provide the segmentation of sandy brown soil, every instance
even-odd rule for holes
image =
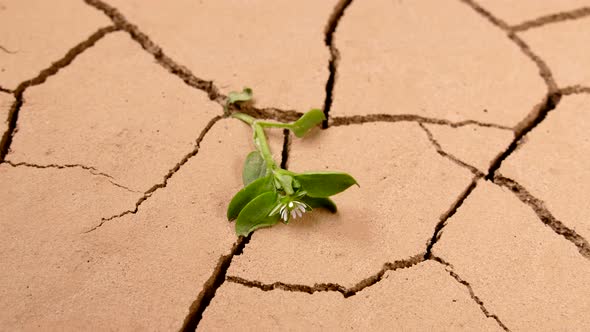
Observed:
[[[474,0],[206,1],[105,0],[0,0],[0,265],[0,330],[295,330],[590,331],[590,167],[590,46],[590,1],[584,0]],[[316,211],[293,223],[259,230],[247,238],[238,238],[224,216],[228,201],[241,186],[241,164],[253,147],[249,128],[223,111],[228,91],[252,87],[257,101],[240,109],[258,118],[289,121],[311,108],[323,108],[329,119],[326,128],[314,130],[302,140],[276,130],[269,135],[274,157],[294,171],[333,169],[351,172],[362,185],[335,197],[338,214]]]

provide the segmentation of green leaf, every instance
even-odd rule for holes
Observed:
[[[321,110],[317,109],[312,109],[306,113],[300,118],[292,124],[290,128],[294,133],[298,137],[302,137],[312,128],[316,126],[326,119],[324,114]]]
[[[300,199],[300,200],[305,203],[309,205],[310,207],[314,209],[319,208],[324,208],[328,210],[333,213],[337,212],[337,208],[336,205],[331,199],[323,197],[315,197],[305,196]]]
[[[242,92],[239,92],[233,91],[228,94],[228,102],[227,100],[228,105],[233,103],[240,102],[248,101],[252,99],[253,93],[252,89],[248,88],[249,87],[244,87]]]
[[[258,151],[254,151],[249,153],[245,161],[242,177],[243,177],[243,182],[245,186],[249,185],[253,181],[266,175],[267,167],[266,169],[266,164],[264,160]]]
[[[274,192],[267,192],[258,196],[251,201],[243,208],[238,217],[236,223],[235,228],[237,235],[246,236],[258,228],[271,226],[278,223],[280,216],[277,214],[269,216],[270,211],[274,208],[277,203],[277,194]]]
[[[354,178],[347,173],[337,172],[306,172],[301,174],[295,175],[295,179],[300,183],[302,188],[306,191],[308,196],[315,197],[328,197],[334,195],[343,191],[355,184],[359,185]]]
[[[271,175],[264,177],[260,178],[254,181],[238,192],[232,199],[228,207],[227,214],[228,220],[236,219],[242,210],[248,203],[261,194],[269,191],[274,192],[275,188],[273,183],[273,179]]]
[[[291,175],[282,173],[275,173],[275,179],[278,185],[284,190],[287,195],[292,195],[294,194],[293,185],[293,178]]]

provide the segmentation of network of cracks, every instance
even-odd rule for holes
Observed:
[[[334,127],[355,126],[366,123],[383,123],[408,122],[418,124],[438,154],[472,173],[472,179],[450,206],[440,217],[422,251],[404,259],[384,263],[381,269],[359,281],[353,287],[347,287],[334,282],[324,281],[311,285],[287,283],[279,280],[271,283],[249,280],[227,273],[234,257],[241,255],[250,242],[250,237],[239,237],[226,255],[221,256],[216,267],[189,309],[183,324],[183,330],[195,330],[219,288],[225,283],[232,283],[264,291],[285,291],[312,294],[318,292],[338,292],[345,298],[351,297],[382,281],[386,273],[402,269],[410,269],[429,261],[440,264],[452,279],[466,288],[474,302],[487,317],[494,319],[501,328],[508,331],[509,327],[495,314],[488,309],[467,280],[463,279],[453,268],[453,264],[434,254],[433,249],[441,237],[448,222],[481,183],[486,182],[508,189],[524,204],[534,211],[540,222],[574,246],[584,258],[590,259],[590,245],[584,237],[554,216],[544,202],[515,180],[504,176],[499,171],[503,162],[520,147],[526,143],[526,136],[544,121],[549,113],[556,109],[564,98],[571,95],[590,93],[590,87],[577,85],[561,87],[556,83],[551,70],[545,61],[535,53],[519,35],[521,32],[569,20],[576,20],[590,15],[590,8],[582,8],[541,17],[514,25],[509,25],[472,0],[459,0],[499,29],[536,65],[547,88],[547,93],[522,121],[514,127],[472,120],[452,121],[442,118],[433,118],[412,114],[376,114],[341,116],[331,116],[331,110],[335,87],[338,83],[337,74],[341,55],[334,42],[334,35],[341,19],[352,4],[353,0],[341,0],[334,9],[327,23],[325,31],[325,45],[330,51],[329,72],[325,90],[324,111],[327,119],[323,125],[324,131]],[[200,78],[170,57],[139,27],[130,22],[115,8],[100,0],[86,0],[87,4],[102,12],[111,19],[112,25],[99,29],[85,40],[72,48],[60,59],[31,79],[23,82],[14,89],[0,88],[1,93],[11,94],[15,100],[8,113],[8,130],[3,134],[0,149],[0,162],[15,167],[67,169],[72,168],[82,169],[95,176],[104,177],[115,186],[139,195],[134,205],[129,209],[113,215],[105,216],[85,232],[92,233],[107,223],[129,214],[136,214],[154,193],[166,187],[169,181],[188,161],[199,153],[201,143],[211,129],[234,112],[239,111],[260,118],[281,121],[292,121],[300,116],[302,112],[269,107],[262,109],[250,104],[231,106],[224,114],[213,116],[199,134],[193,148],[166,173],[160,181],[141,193],[117,182],[114,177],[91,166],[79,164],[49,164],[43,165],[25,162],[14,162],[10,160],[10,149],[13,138],[17,133],[19,114],[26,102],[24,95],[27,89],[41,84],[74,61],[77,57],[106,36],[119,31],[127,32],[160,65],[191,87],[205,92],[210,100],[223,107],[228,99],[214,83]],[[437,125],[455,128],[470,126],[490,128],[511,132],[514,138],[504,150],[500,151],[487,170],[482,170],[443,149],[427,125]],[[288,165],[292,137],[285,130],[281,165]],[[1,51],[13,53],[3,47]]]

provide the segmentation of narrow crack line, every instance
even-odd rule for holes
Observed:
[[[300,284],[293,284],[281,282],[280,281],[268,284],[257,281],[252,281],[236,276],[229,276],[225,279],[229,282],[240,284],[247,287],[256,288],[265,291],[280,290],[294,292],[301,292],[311,294],[318,292],[338,292],[345,298],[353,296],[365,289],[374,285],[382,280],[386,272],[409,268],[413,267],[425,261],[423,252],[422,253],[403,260],[398,260],[391,263],[385,263],[380,271],[362,280],[352,287],[348,288],[336,283],[317,283],[312,286]]]
[[[9,89],[5,88],[1,86],[0,87],[0,92],[6,93],[9,94],[13,94],[13,91]]]
[[[333,99],[333,95],[340,55],[338,48],[334,45],[334,35],[340,21],[344,15],[345,12],[352,2],[352,0],[340,0],[336,5],[329,19],[325,29],[325,44],[328,48],[330,53],[330,59],[328,65],[329,75],[325,89],[326,93],[323,110],[326,118],[321,125],[324,129],[328,127],[328,122]]]
[[[341,126],[377,122],[415,122],[448,126],[455,128],[471,125],[482,127],[494,128],[504,130],[513,131],[513,128],[491,123],[480,122],[473,120],[467,120],[456,122],[450,121],[445,119],[431,118],[421,116],[412,114],[370,114],[366,115],[359,115],[347,116],[331,117],[331,126]]]
[[[282,122],[288,122],[295,121],[301,117],[304,113],[293,110],[282,110],[275,108],[257,108],[250,105],[246,103],[241,105],[231,105],[229,110],[229,114],[236,112],[244,113],[258,119],[268,119],[277,121]]]
[[[590,245],[588,241],[574,230],[566,226],[551,213],[545,205],[545,203],[531,194],[528,190],[516,181],[498,174],[494,177],[493,181],[496,185],[504,187],[512,191],[520,201],[529,206],[536,214],[539,219],[556,233],[560,235],[577,247],[580,254],[587,259],[590,259]]]
[[[189,161],[192,157],[196,156],[200,148],[200,145],[205,136],[212,127],[220,120],[224,118],[223,116],[219,115],[211,119],[202,131],[197,139],[193,149],[187,154],[171,169],[167,173],[159,183],[155,184],[150,188],[137,200],[133,209],[124,211],[118,214],[110,216],[111,217],[102,218],[101,222],[83,233],[89,233],[101,227],[107,222],[124,216],[130,214],[135,214],[139,211],[139,207],[157,191],[167,186],[169,180],[179,171],[181,167]]]
[[[474,1],[472,0],[459,0],[461,1],[469,6],[479,14],[484,17],[488,20],[494,25],[500,28],[505,31],[510,31],[510,26],[505,22],[499,18],[495,16],[490,12]]]
[[[586,93],[590,94],[590,87],[583,86],[579,85],[572,85],[574,86],[570,86],[559,89],[559,91],[563,97],[564,96],[575,94],[581,94]]]
[[[557,92],[547,95],[542,103],[537,107],[522,121],[520,126],[515,131],[515,137],[506,149],[493,160],[486,176],[486,180],[492,180],[495,174],[500,168],[504,160],[505,160],[523,143],[523,139],[527,134],[533,130],[546,118],[548,113],[557,107],[562,97],[563,96],[558,90]]]
[[[9,54],[16,54],[19,52],[17,51],[12,51],[6,48],[1,45],[0,46],[0,50],[1,50],[6,53]]]
[[[447,126],[455,128],[472,125],[481,127],[492,128],[509,131],[514,131],[513,128],[492,123],[479,122],[475,120],[466,120],[455,122],[444,119],[430,118],[412,114],[369,114],[365,115],[341,116],[331,118],[329,122],[331,127],[343,126],[377,122],[414,122]],[[295,121],[304,114],[293,110],[281,110],[273,108],[267,108],[259,109],[246,105],[233,105],[230,109],[230,114],[234,112],[240,112],[245,113],[259,119],[269,119],[281,122],[286,122]]]
[[[507,36],[511,40],[519,47],[524,54],[528,57],[538,66],[539,74],[544,81],[547,86],[549,93],[555,93],[558,89],[554,78],[552,72],[546,62],[531,50],[527,43],[513,32],[508,32]]]
[[[220,258],[216,267],[211,275],[204,285],[196,300],[190,306],[181,331],[195,331],[199,324],[207,307],[209,306],[217,291],[223,284],[226,280],[226,275],[229,268],[234,257],[242,254],[247,244],[250,242],[252,234],[246,237],[240,236],[232,248],[229,255],[222,255]],[[286,169],[290,144],[289,131],[285,129],[283,132],[284,136],[283,149],[281,155],[281,167]]]
[[[436,150],[438,154],[450,160],[461,167],[465,168],[478,177],[484,177],[484,174],[475,167],[466,163],[459,159],[455,156],[443,150],[439,143],[437,142],[432,133],[423,123],[419,123],[419,126],[423,129],[427,136],[429,140]]]
[[[582,7],[577,9],[576,9],[543,16],[530,20],[528,20],[519,24],[511,26],[509,29],[514,32],[522,32],[533,28],[537,28],[546,25],[565,21],[570,20],[574,20],[585,17],[590,15],[590,7]]]
[[[436,225],[432,237],[428,241],[426,245],[426,251],[424,255],[424,259],[428,259],[432,258],[432,250],[434,246],[438,241],[441,238],[444,227],[447,225],[448,221],[452,216],[456,214],[459,209],[474,190],[476,188],[478,180],[482,177],[478,176],[475,176],[468,185],[451,206],[449,209],[440,216],[439,221]]]
[[[557,89],[557,85],[549,68],[545,62],[531,50],[529,46],[513,31],[511,29],[507,23],[495,16],[476,2],[475,0],[459,0],[470,7],[479,14],[485,18],[494,25],[506,32],[508,38],[516,44],[526,56],[532,60],[538,67],[540,76],[543,78],[548,88],[550,94],[555,93]]]
[[[57,164],[53,164],[41,165],[32,163],[24,162],[13,162],[8,159],[1,163],[5,163],[13,167],[27,167],[41,169],[45,169],[50,168],[59,169],[78,168],[83,169],[96,176],[105,177],[109,182],[115,186],[123,189],[133,193],[138,193],[139,191],[134,190],[116,182],[114,177],[106,173],[101,172],[94,167],[90,166],[86,166],[81,164],[65,164],[61,165]]]
[[[87,4],[101,11],[112,20],[117,27],[125,31],[145,50],[153,56],[158,63],[171,73],[181,79],[188,85],[192,87],[205,92],[211,100],[216,102],[223,106],[227,98],[212,82],[197,77],[186,67],[179,64],[165,54],[162,48],[152,41],[148,35],[144,33],[135,25],[129,22],[119,10],[100,0],[84,0]]]
[[[161,47],[151,40],[149,36],[141,31],[137,25],[130,23],[124,15],[116,8],[108,4],[101,0],[84,0],[87,4],[104,13],[120,29],[126,32],[146,51],[153,56],[157,63],[159,64],[169,72],[179,78],[186,84],[191,87],[202,91],[206,93],[211,101],[215,102],[224,107],[226,104],[227,98],[215,84],[210,80],[205,80],[194,75],[190,69],[185,66],[180,64],[166,54]],[[243,105],[241,109],[236,105],[231,105],[229,111],[235,111],[239,109],[243,112],[248,112],[252,115],[259,114],[259,116],[269,119],[279,118],[288,121],[293,121],[299,118],[303,113],[292,110],[282,110],[274,107],[258,108],[251,105]]]
[[[99,29],[91,35],[85,40],[75,46],[67,52],[65,56],[55,62],[49,67],[43,70],[34,78],[20,83],[14,92],[15,100],[10,109],[8,115],[6,122],[8,123],[8,130],[4,133],[0,142],[0,162],[3,162],[10,149],[11,143],[16,130],[19,114],[24,101],[24,93],[29,87],[39,85],[43,83],[50,77],[58,73],[63,68],[70,64],[81,54],[86,50],[94,45],[106,35],[119,29],[114,26],[107,26]]]
[[[182,332],[195,331],[202,318],[203,314],[215,295],[218,288],[225,282],[227,270],[228,270],[233,258],[242,253],[246,245],[250,240],[250,236],[246,237],[240,236],[234,244],[229,254],[220,256],[216,267],[209,278],[202,287],[201,291],[188,309],[188,313],[180,330]]]
[[[504,31],[509,39],[517,45],[523,53],[537,65],[541,78],[545,81],[548,91],[542,102],[534,106],[532,111],[514,128],[515,136],[513,140],[504,152],[500,154],[493,160],[486,176],[486,180],[492,180],[496,172],[500,168],[502,164],[516,149],[521,143],[524,136],[525,136],[544,120],[549,112],[556,108],[560,101],[562,96],[562,91],[559,90],[551,71],[547,64],[539,56],[535,54],[525,42],[503,21],[492,14],[481,6],[474,0],[460,0],[494,25]]]
[[[453,266],[449,263],[445,261],[441,258],[434,256],[430,259],[443,265],[450,276],[454,278],[457,282],[466,287],[469,293],[471,298],[479,305],[480,309],[486,317],[494,319],[499,326],[505,331],[509,332],[510,330],[500,319],[496,314],[492,314],[485,306],[483,302],[475,293],[472,286],[465,280],[458,275],[454,270]]]

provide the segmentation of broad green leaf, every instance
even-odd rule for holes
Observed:
[[[271,175],[264,177],[260,178],[254,181],[244,188],[239,191],[232,199],[228,207],[227,214],[228,220],[232,220],[237,218],[240,212],[248,203],[261,194],[270,191],[274,192],[275,188],[273,183],[273,179]]]
[[[333,213],[337,212],[337,208],[336,205],[331,199],[323,197],[315,197],[305,196],[301,198],[301,202],[302,201],[307,204],[311,207],[315,209],[316,208],[324,208],[328,210]]]
[[[254,151],[249,153],[245,161],[242,177],[243,177],[243,182],[245,186],[249,185],[253,181],[266,175],[266,164],[264,160],[258,151]]]
[[[280,218],[278,214],[269,217],[270,212],[278,202],[277,194],[274,192],[266,192],[256,197],[245,206],[239,214],[236,223],[235,228],[237,235],[246,236],[256,229],[263,227],[267,227],[276,224]]]
[[[301,174],[295,175],[295,179],[300,183],[302,188],[306,191],[308,196],[315,197],[328,197],[334,195],[343,191],[355,184],[359,185],[354,178],[348,174],[340,172],[306,172]]]
[[[244,87],[242,92],[237,92],[233,91],[228,94],[228,102],[227,100],[228,105],[233,103],[238,102],[248,101],[252,99],[253,94],[252,89],[248,88],[249,87]]]
[[[302,137],[312,128],[316,126],[326,119],[324,114],[321,110],[317,109],[312,109],[306,113],[300,118],[292,124],[290,128],[294,133],[298,137]]]

